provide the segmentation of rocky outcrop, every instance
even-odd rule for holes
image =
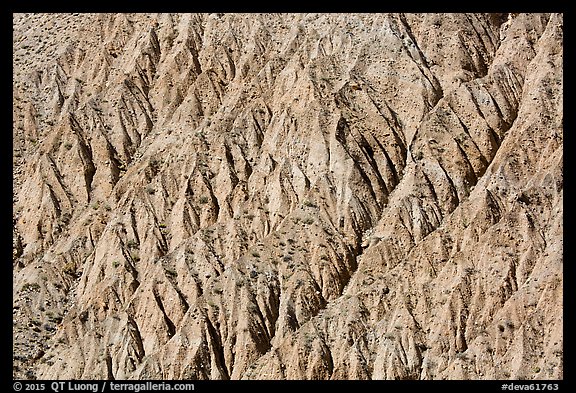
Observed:
[[[563,14],[42,14],[14,14],[13,241],[14,378],[71,379],[563,379]]]

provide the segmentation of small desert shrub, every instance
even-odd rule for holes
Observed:
[[[69,262],[64,266],[63,271],[65,273],[73,276],[76,275],[76,267],[74,263],[73,262]]]
[[[162,163],[158,158],[152,158],[150,161],[150,166],[157,170],[158,168]]]
[[[126,244],[129,248],[133,248],[137,247],[137,242],[134,240],[128,240],[126,243]]]
[[[36,283],[27,283],[23,285],[22,290],[23,291],[39,291],[40,289],[40,285]]]
[[[170,276],[174,277],[178,276],[178,274],[175,269],[170,268],[166,268],[165,270],[166,274],[170,275]]]
[[[455,357],[458,359],[465,360],[467,359],[467,355],[463,352],[459,352],[455,354]]]
[[[60,316],[52,312],[48,312],[47,315],[49,320],[52,322],[59,324],[59,323],[63,321],[61,320],[64,319]]]
[[[313,223],[314,223],[314,219],[310,217],[308,217],[302,221],[303,223],[304,224],[309,225]]]
[[[309,207],[315,208],[317,207],[315,203],[309,200],[305,200],[303,203],[304,206]]]

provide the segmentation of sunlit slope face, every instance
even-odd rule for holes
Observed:
[[[13,377],[30,379],[563,379],[562,301],[563,297],[563,16],[556,14],[17,14],[13,15]]]

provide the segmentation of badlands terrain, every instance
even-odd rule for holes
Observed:
[[[34,379],[563,379],[563,14],[13,14],[13,378]]]

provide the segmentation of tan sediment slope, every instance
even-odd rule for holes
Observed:
[[[72,379],[563,379],[563,14],[14,14],[13,167],[14,202],[13,219],[13,378]]]

